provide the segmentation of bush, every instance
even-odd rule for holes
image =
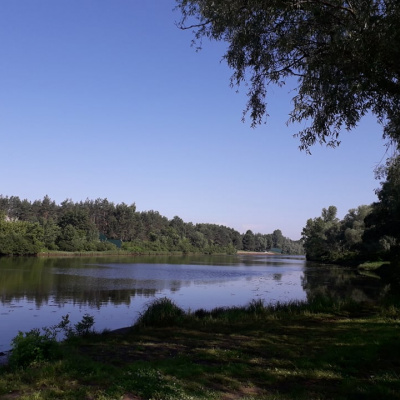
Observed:
[[[9,359],[9,363],[11,367],[20,367],[24,368],[35,363],[57,359],[60,357],[61,353],[60,345],[57,341],[57,335],[62,331],[67,339],[72,337],[83,336],[93,333],[94,317],[87,314],[83,316],[82,320],[72,327],[70,325],[69,315],[62,316],[62,320],[59,324],[49,327],[42,328],[43,334],[36,328],[24,333],[20,331],[17,336],[12,339],[12,350]]]
[[[84,314],[81,321],[74,325],[74,327],[71,327],[69,317],[69,314],[63,316],[61,322],[49,329],[58,332],[62,331],[67,339],[74,337],[81,336],[85,336],[90,334],[94,332],[93,328],[94,322],[94,317],[88,314]]]
[[[145,312],[141,314],[137,322],[137,326],[169,326],[178,324],[183,318],[186,313],[180,308],[171,300],[165,297],[163,298],[157,299],[150,304]]]
[[[96,243],[96,250],[99,251],[113,251],[118,250],[117,246],[110,242],[105,241],[101,241]]]
[[[41,334],[39,329],[33,329],[28,332],[24,333],[20,331],[16,337],[12,341],[12,351],[8,361],[11,367],[26,367],[32,364],[58,358],[60,354],[59,345],[56,340],[55,335],[49,333],[48,331],[43,334]]]

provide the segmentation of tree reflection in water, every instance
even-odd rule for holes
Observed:
[[[61,316],[71,312],[71,321],[80,320],[83,312],[95,315],[95,329],[100,330],[106,328],[113,329],[131,325],[148,302],[158,296],[171,296],[183,309],[213,308],[221,306],[242,306],[254,299],[262,299],[265,303],[284,302],[294,300],[304,300],[318,294],[325,294],[338,299],[350,297],[358,301],[373,301],[380,298],[387,288],[387,284],[377,278],[360,274],[353,270],[332,266],[324,266],[307,263],[303,257],[271,256],[261,254],[253,256],[173,256],[85,258],[0,258],[0,351],[4,351],[18,330],[26,331],[36,327],[48,326],[60,322]]]
[[[386,293],[390,286],[379,278],[379,276],[369,273],[363,273],[353,269],[330,265],[319,265],[308,263],[308,266],[305,268],[302,280],[302,285],[307,294],[308,300],[316,295],[326,295],[336,299],[341,299],[350,298],[358,302],[372,302],[378,300]]]

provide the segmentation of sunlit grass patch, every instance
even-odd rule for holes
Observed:
[[[304,373],[306,377],[312,379],[333,380],[340,380],[343,378],[341,374],[335,371],[327,369],[311,369],[313,370],[308,370]]]
[[[138,363],[138,365],[133,365],[125,368],[118,380],[114,385],[120,392],[121,390],[135,393],[144,398],[166,398],[164,399],[173,398],[178,398],[182,393],[180,386],[175,379],[172,379],[164,375],[161,371],[145,365]]]
[[[281,377],[293,377],[309,379],[326,380],[338,380],[342,379],[342,375],[336,372],[329,369],[301,369],[294,367],[290,369],[284,368],[273,368],[269,370],[270,373]]]

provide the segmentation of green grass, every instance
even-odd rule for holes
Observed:
[[[273,307],[264,307],[263,302],[254,301],[246,307],[220,308],[210,311],[200,310],[186,314],[167,299],[161,299],[151,304],[141,317],[152,315],[151,322],[140,322],[127,332],[109,332],[71,340],[62,344],[63,357],[57,360],[39,363],[23,369],[3,368],[0,372],[0,399],[83,399],[87,400],[140,399],[214,399],[218,400],[243,399],[287,400],[296,399],[400,399],[400,308],[394,304],[379,307],[367,304],[357,304],[350,301],[335,302],[330,299],[319,297],[308,303],[279,304]],[[161,324],[155,323],[158,317]]]

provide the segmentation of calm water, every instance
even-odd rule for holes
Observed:
[[[96,330],[121,328],[133,324],[149,302],[160,297],[168,297],[185,310],[210,309],[221,306],[239,306],[248,304],[252,299],[262,299],[266,303],[287,302],[293,300],[306,300],[314,291],[327,292],[339,297],[350,296],[359,300],[376,299],[384,289],[378,278],[359,275],[353,271],[332,267],[328,268],[316,265],[309,265],[302,257],[293,257],[258,255],[254,256],[133,257],[93,258],[0,258],[0,352],[10,349],[10,341],[18,332],[53,325],[61,321],[63,315],[69,314],[71,322],[76,323],[86,312],[94,316]]]

